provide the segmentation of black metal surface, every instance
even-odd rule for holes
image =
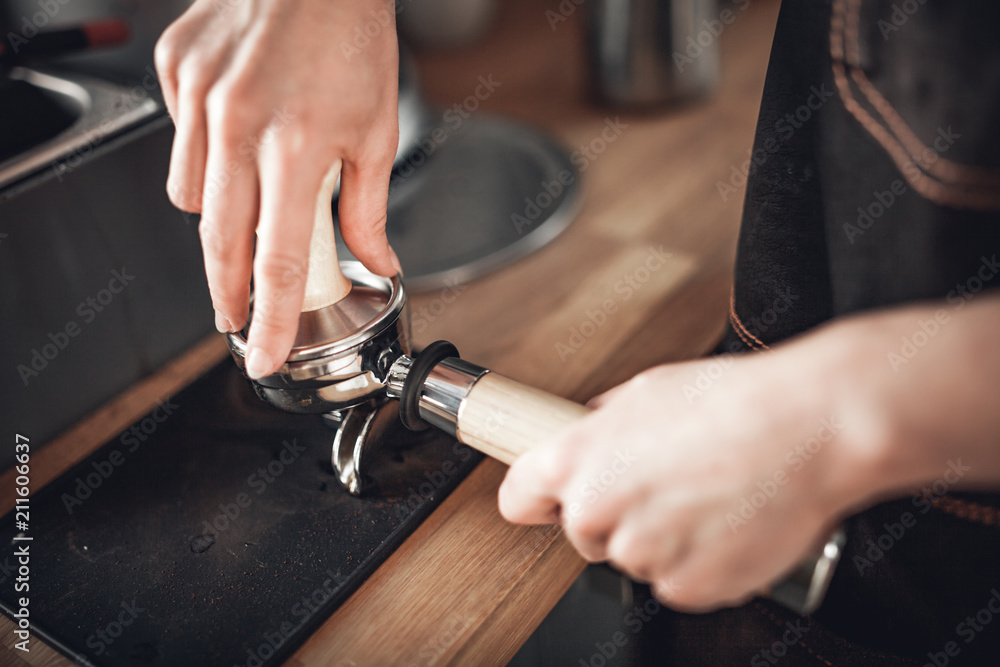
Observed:
[[[165,189],[174,125],[165,115],[66,158],[66,171],[47,169],[27,184],[19,183],[0,190],[0,359],[0,431],[27,433],[35,443],[46,441],[214,331],[212,304],[205,279],[196,218],[184,215],[170,204]],[[116,295],[108,290],[115,271],[127,277],[127,285]],[[13,464],[13,447],[0,447],[0,469]]]
[[[55,136],[72,124],[79,115],[78,111],[68,108],[67,104],[56,95],[24,81],[9,79],[0,69],[0,117],[3,121],[0,125],[0,163],[34,146]]]
[[[284,414],[262,404],[229,359],[31,498],[31,630],[83,665],[279,665],[380,564],[482,457],[434,429],[416,434],[399,427],[400,441],[376,447],[379,493],[362,499],[351,496],[338,484],[329,462],[333,434],[318,417]],[[0,519],[0,540],[9,546],[17,533],[11,513]],[[1,585],[0,605],[9,617],[16,599],[12,585]]]

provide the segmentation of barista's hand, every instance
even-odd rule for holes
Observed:
[[[597,410],[552,442],[521,457],[512,465],[498,496],[501,513],[509,520],[521,523],[562,523],[569,541],[590,561],[608,560],[637,580],[652,583],[659,598],[677,608],[702,609],[740,602],[767,587],[820,543],[845,509],[868,493],[861,470],[867,444],[876,437],[878,424],[868,422],[852,408],[839,412],[831,384],[805,352],[794,347],[751,358],[723,358],[654,368],[592,401]]]
[[[343,159],[339,208],[342,235],[350,249],[372,272],[393,276],[400,268],[384,232],[389,177],[398,139],[397,98],[398,56],[393,9],[382,0],[249,0],[245,2],[198,1],[165,31],[156,47],[156,63],[166,103],[177,127],[167,187],[172,203],[184,210],[202,213],[200,230],[208,281],[220,331],[240,330],[247,321],[251,271],[255,286],[255,314],[249,340],[248,373],[257,378],[280,368],[293,344],[303,298],[315,202],[322,179],[336,159]],[[355,30],[379,18],[385,25],[358,54],[354,44]]]

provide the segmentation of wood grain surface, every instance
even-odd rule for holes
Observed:
[[[548,130],[579,156],[587,199],[579,219],[559,238],[535,254],[483,279],[411,298],[417,345],[443,338],[455,343],[465,359],[580,403],[652,365],[694,357],[710,351],[724,329],[743,191],[739,170],[748,158],[778,4],[776,0],[732,4],[736,18],[720,35],[723,71],[720,88],[710,99],[662,112],[624,113],[587,102],[582,6],[552,26],[545,11],[560,13],[558,1],[512,0],[501,5],[496,25],[482,42],[461,50],[417,55],[425,96],[443,111],[473,96],[482,76],[500,85],[470,113],[502,114]],[[574,580],[585,565],[555,528],[507,525],[496,511],[496,491],[507,468],[496,461],[485,460],[378,570],[285,664],[294,665],[381,665],[506,664]],[[215,336],[113,401],[32,456],[32,479],[36,490],[225,356],[225,341]],[[0,664],[66,665],[71,663],[35,640],[30,655],[13,650],[12,623],[0,618]],[[9,470],[0,477],[0,510],[13,507],[13,478]],[[716,184],[732,180],[736,189],[723,198]]]

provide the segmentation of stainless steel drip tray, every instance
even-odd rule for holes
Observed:
[[[468,118],[455,126],[444,122],[427,131],[413,152],[396,162],[389,190],[387,234],[401,261],[409,294],[459,284],[493,272],[537,250],[561,234],[575,218],[583,199],[581,176],[570,154],[546,133],[514,121],[484,114]],[[338,252],[341,257],[351,256],[338,233]]]
[[[7,156],[0,164],[0,189],[49,167],[59,176],[59,170],[73,168],[105,140],[161,112],[163,108],[158,100],[151,96],[152,87],[140,85],[129,87],[75,73],[51,73],[39,70],[16,67],[11,69],[0,87],[5,116],[30,107],[31,112],[12,119],[5,118],[12,143],[28,136],[30,145],[24,146],[15,143],[16,155],[7,150],[0,154]]]

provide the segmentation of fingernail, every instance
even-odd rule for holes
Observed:
[[[252,348],[249,353],[246,362],[246,369],[248,376],[252,379],[258,379],[270,374],[273,368],[273,361],[267,353],[258,348]]]
[[[498,495],[497,499],[498,503],[498,508],[502,516],[506,517],[506,512],[509,501],[509,489],[507,484],[502,483],[498,490]]]
[[[215,326],[220,333],[230,333],[235,331],[228,319],[218,311],[215,311]]]

